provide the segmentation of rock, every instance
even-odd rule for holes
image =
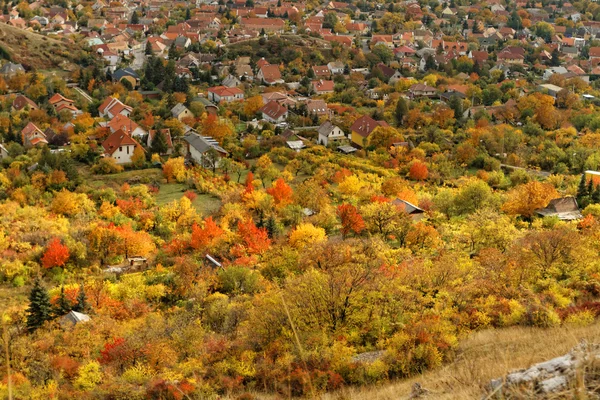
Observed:
[[[592,360],[597,360],[600,356],[600,349],[598,345],[590,345],[584,342],[573,349],[567,354],[534,365],[529,368],[511,372],[504,378],[493,379],[488,386],[490,392],[496,393],[494,398],[499,397],[500,387],[503,392],[509,392],[513,390],[525,389],[529,391],[544,394],[554,393],[568,388],[569,384],[576,374],[576,371]]]
[[[357,354],[351,358],[352,362],[369,363],[371,363],[378,360],[383,357],[383,356],[385,352],[383,351],[373,351],[369,352],[366,352]]]
[[[538,391],[542,393],[549,393],[558,391],[567,387],[568,381],[567,376],[563,375],[559,375],[549,379],[547,379],[538,383]]]
[[[420,383],[416,382],[418,383],[414,383],[412,388],[411,393],[408,399],[417,399],[422,398],[426,396],[430,393],[430,391],[422,387]]]

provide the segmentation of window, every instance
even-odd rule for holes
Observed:
[[[130,152],[130,146],[127,146],[127,153],[129,156]]]
[[[122,151],[122,147],[120,145],[119,149],[120,153]]]

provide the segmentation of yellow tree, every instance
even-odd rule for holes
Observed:
[[[324,241],[326,238],[326,234],[324,229],[313,225],[308,223],[298,225],[294,231],[290,235],[290,245],[296,248],[300,249],[313,244]]]
[[[245,101],[244,106],[244,112],[246,116],[251,117],[255,115],[258,111],[259,109],[263,107],[264,104],[262,96],[258,95],[256,96],[251,97]]]
[[[531,218],[536,210],[547,206],[550,200],[557,198],[559,195],[555,188],[549,184],[536,181],[531,182],[518,186],[508,193],[508,199],[502,207],[502,210],[512,215],[520,215],[527,218]]]

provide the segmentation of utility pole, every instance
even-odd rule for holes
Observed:
[[[10,367],[9,346],[9,340],[8,331],[6,326],[6,322],[2,316],[2,319],[3,337],[5,357],[7,377],[8,396],[8,400],[13,400],[12,389],[11,371]]]

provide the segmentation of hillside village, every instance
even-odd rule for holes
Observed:
[[[460,346],[476,334],[531,328],[530,332],[580,332],[600,325],[600,79],[600,5],[590,1],[463,1],[343,2],[231,0],[74,2],[52,0],[0,2],[0,309],[3,334],[0,367],[0,397],[12,399],[207,399],[318,398],[325,393],[344,398],[347,389],[378,387],[433,371],[465,357]],[[477,399],[489,395],[488,382],[478,382]],[[454,398],[450,383],[435,393]],[[531,353],[531,363],[544,361]]]

